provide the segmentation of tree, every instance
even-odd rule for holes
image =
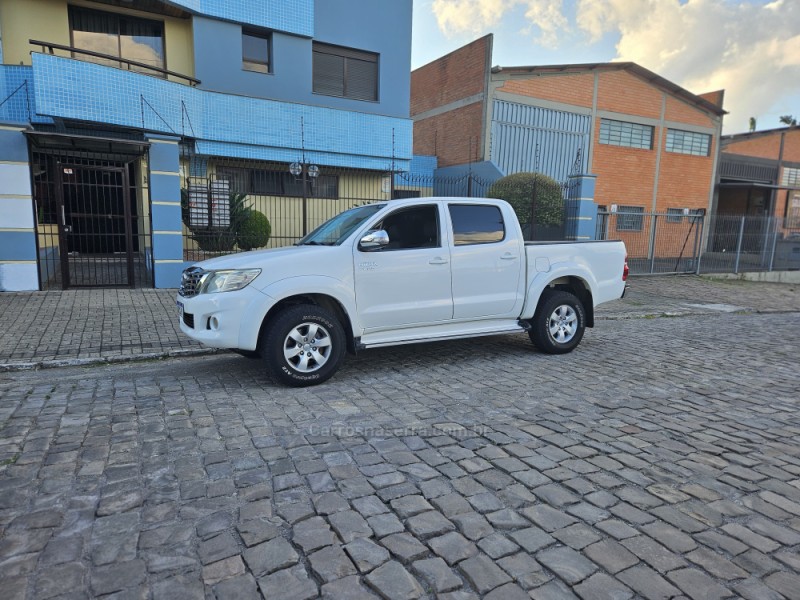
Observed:
[[[779,121],[783,124],[787,125],[791,127],[794,127],[798,125],[797,119],[790,115],[784,115],[779,117]]]
[[[487,195],[492,198],[505,199],[513,208],[522,226],[524,231],[530,231],[530,226],[543,227],[557,227],[562,225],[564,203],[562,186],[557,181],[540,173],[525,172],[509,175],[498,180],[491,186]]]

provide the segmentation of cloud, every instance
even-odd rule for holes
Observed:
[[[749,117],[771,114],[800,113],[800,107],[789,104],[800,95],[800,2],[793,0],[599,0],[566,0],[575,13],[567,12],[564,0],[434,0],[433,7],[440,28],[446,33],[480,33],[497,25],[514,9],[522,7],[529,26],[526,31],[541,46],[556,47],[560,40],[567,39],[574,45],[574,31],[579,31],[587,45],[586,62],[609,60],[633,61],[696,93],[725,88],[725,108],[731,113],[725,118],[726,130],[739,131],[746,129]],[[610,39],[616,40],[614,56],[597,56],[598,49]],[[759,121],[759,128],[778,127],[778,123]]]

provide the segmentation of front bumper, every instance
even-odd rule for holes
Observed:
[[[232,349],[255,350],[257,345],[260,326],[270,304],[270,298],[256,289],[249,286],[237,291],[212,294],[201,294],[188,298],[177,295],[176,313],[180,321],[181,331],[191,338],[211,347]],[[183,306],[182,315],[179,307]]]

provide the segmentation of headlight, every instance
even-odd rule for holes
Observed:
[[[262,269],[247,269],[245,270],[230,270],[210,271],[203,277],[201,293],[214,293],[234,291],[242,289],[251,283],[260,273]]]

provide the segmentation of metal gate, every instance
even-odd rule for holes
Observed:
[[[625,242],[628,255],[628,262],[632,274],[694,273],[697,269],[702,245],[705,214],[704,210],[672,210],[665,213],[647,213],[634,207],[623,207],[614,211],[600,210],[598,214],[596,240],[619,239]]]
[[[133,164],[66,155],[34,154],[34,192],[37,208],[37,232],[42,288],[121,287],[150,286],[152,268],[148,269],[149,225],[142,209],[132,198],[131,180],[133,171]]]

